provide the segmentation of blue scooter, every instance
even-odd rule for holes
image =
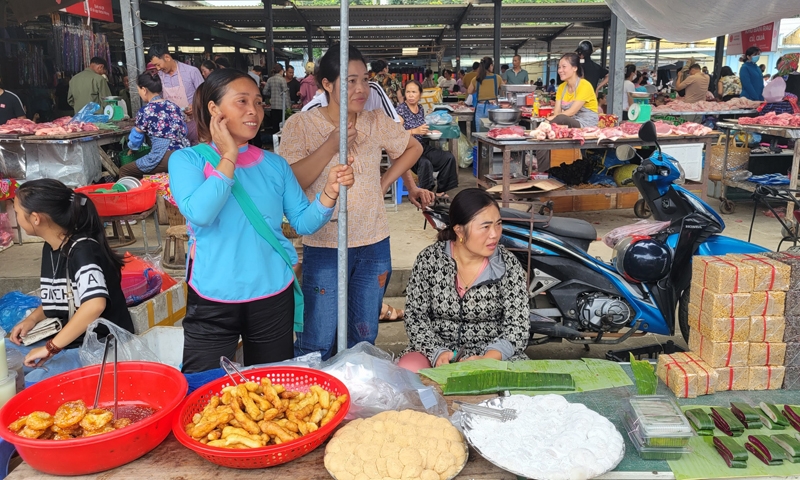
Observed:
[[[638,332],[675,335],[676,313],[679,309],[679,328],[685,340],[689,336],[688,310],[692,255],[722,255],[730,253],[760,253],[768,250],[750,243],[720,235],[725,226],[721,217],[702,200],[674,182],[682,181],[683,170],[674,159],[661,153],[654,124],[647,121],[639,131],[640,139],[657,147],[657,151],[635,170],[632,179],[657,221],[670,221],[669,227],[654,235],[626,237],[615,246],[612,262],[608,263],[588,254],[588,247],[598,236],[592,224],[583,220],[532,214],[511,209],[501,209],[503,224],[502,244],[516,255],[528,273],[531,304],[530,345],[563,340],[583,344],[619,344]],[[449,221],[445,207],[435,206],[424,214],[434,228],[443,229]],[[617,155],[624,158],[624,151]]]

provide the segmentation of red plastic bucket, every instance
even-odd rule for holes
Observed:
[[[0,411],[0,437],[13,444],[24,461],[37,470],[52,475],[85,475],[109,470],[130,462],[148,453],[161,443],[171,431],[173,419],[188,390],[188,384],[181,372],[170,366],[149,362],[119,362],[118,367],[118,398],[121,405],[144,405],[157,409],[153,415],[120,430],[90,437],[56,441],[23,438],[8,429],[8,425],[22,416],[38,411],[54,414],[57,408],[66,401],[81,399],[90,407],[93,403],[99,375],[99,365],[78,369],[41,381],[22,391],[6,403]],[[99,405],[105,407],[113,404],[113,370],[109,364],[105,371]]]

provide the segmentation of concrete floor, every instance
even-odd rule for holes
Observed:
[[[390,226],[393,273],[387,294],[387,303],[397,308],[403,308],[405,303],[404,292],[411,268],[418,253],[435,240],[436,232],[431,228],[423,229],[424,219],[421,213],[406,200],[395,209],[391,205],[387,212]],[[40,273],[41,243],[29,243],[15,246],[0,252],[0,296],[11,290],[32,291],[38,287]],[[603,358],[607,350],[628,348],[673,340],[684,347],[683,339],[649,335],[645,337],[630,339],[621,346],[591,346],[587,353],[583,346],[568,343],[543,345],[530,348],[527,353],[533,358],[575,358],[588,357]],[[565,213],[561,216],[586,219],[594,224],[600,238],[614,228],[638,222],[631,209],[593,212]],[[752,242],[773,250],[777,248],[780,237],[780,223],[773,218],[767,218],[759,208],[755,221]],[[752,213],[752,202],[741,202],[734,214],[723,216],[726,223],[725,235],[746,240]],[[377,343],[382,348],[397,354],[408,344],[402,322],[383,322],[381,326]],[[610,259],[611,249],[598,241],[591,245],[589,253],[606,260]],[[471,169],[460,169],[459,176],[461,189],[476,185]],[[148,223],[148,239],[151,246],[157,244],[151,219]],[[141,236],[141,226],[135,225],[134,234]],[[718,208],[719,202],[711,199],[711,207]],[[162,238],[167,227],[161,226]],[[142,246],[140,240],[132,247]],[[168,272],[180,276],[183,272]]]

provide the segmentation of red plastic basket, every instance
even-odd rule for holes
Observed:
[[[146,211],[155,205],[157,197],[158,185],[150,183],[145,183],[140,187],[127,192],[117,193],[93,193],[100,188],[111,189],[114,184],[110,183],[80,187],[74,191],[86,194],[94,204],[98,212],[101,217],[107,217],[131,215]]]
[[[121,282],[121,288],[126,299],[133,296],[141,296],[148,290],[148,279],[144,272],[127,273],[123,271]]]
[[[190,437],[184,430],[184,426],[192,421],[193,415],[201,412],[213,396],[220,395],[222,388],[233,384],[227,376],[204,385],[188,396],[174,420],[173,432],[178,441],[210,462],[230,468],[247,469],[257,469],[283,464],[307,454],[322,444],[333,432],[345,417],[350,407],[350,396],[346,387],[341,381],[329,374],[313,369],[297,367],[267,367],[242,372],[248,379],[258,382],[264,376],[268,377],[273,383],[282,385],[288,390],[308,392],[310,386],[317,385],[338,395],[348,394],[348,400],[341,408],[332,421],[314,432],[287,443],[259,448],[235,450],[208,446]]]
[[[99,365],[78,369],[42,381],[27,388],[8,401],[0,411],[0,437],[15,445],[22,459],[35,469],[48,474],[59,475],[87,475],[112,469],[130,462],[150,452],[168,436],[178,407],[186,395],[188,384],[185,378],[177,369],[163,364],[148,362],[119,362],[118,367],[118,397],[120,405],[146,405],[158,410],[153,415],[120,430],[92,437],[58,441],[23,438],[10,431],[7,426],[21,416],[29,414],[34,411],[45,411],[51,414],[65,401],[81,399],[90,407],[93,403],[100,369]],[[113,404],[113,368],[108,367],[105,372],[100,400],[100,406],[107,407]]]

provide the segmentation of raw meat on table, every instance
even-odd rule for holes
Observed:
[[[777,114],[774,112],[770,112],[762,116],[754,117],[742,117],[737,120],[740,125],[752,125],[775,126],[791,127],[795,128],[800,127],[800,115],[785,113]]]
[[[490,129],[487,135],[489,138],[498,139],[517,139],[521,140],[525,138],[525,131],[522,126],[515,125],[510,127],[494,128]]]

